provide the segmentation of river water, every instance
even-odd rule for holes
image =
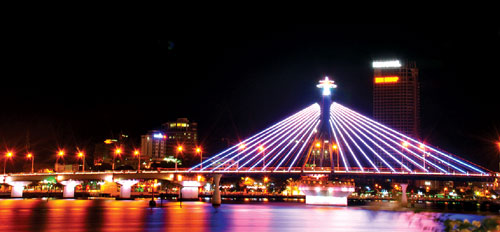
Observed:
[[[468,214],[455,214],[432,212],[425,212],[370,210],[362,207],[343,207],[313,206],[302,203],[281,202],[269,202],[224,204],[218,208],[213,208],[210,203],[202,202],[177,202],[171,201],[163,203],[162,207],[149,208],[147,199],[137,200],[125,200],[103,199],[86,200],[42,199],[1,199],[0,204],[0,231],[48,231],[52,232],[63,231],[67,232],[90,231],[181,231],[186,232],[209,231],[250,231],[254,232],[269,231],[419,231],[442,231],[443,225],[434,219],[439,218],[481,220],[484,216]]]

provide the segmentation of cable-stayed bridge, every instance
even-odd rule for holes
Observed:
[[[321,104],[315,103],[296,113],[202,162],[188,170],[193,172],[238,173],[267,172],[271,173],[296,172],[329,172],[335,173],[390,174],[424,175],[479,176],[488,176],[492,173],[486,169],[454,155],[399,132],[336,102],[331,103],[329,92],[324,94]],[[334,83],[326,78],[322,84],[330,82],[330,89]]]

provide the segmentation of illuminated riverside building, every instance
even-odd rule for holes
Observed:
[[[419,138],[419,93],[418,70],[414,61],[402,65],[399,61],[377,62],[373,62],[374,73],[373,98],[373,113],[374,119],[381,123],[399,131],[411,137]]]
[[[167,152],[166,148],[167,138],[166,134],[163,132],[159,130],[150,130],[146,135],[142,135],[141,138],[141,157],[146,157],[150,159],[162,159],[166,156]]]
[[[372,66],[374,70],[373,89],[373,118],[377,121],[413,138],[419,138],[419,129],[420,119],[419,114],[420,100],[419,93],[418,70],[414,61],[401,64],[399,60],[392,61],[374,61]],[[380,160],[375,159],[377,165],[381,165]]]
[[[177,147],[182,146],[182,151],[183,155],[195,155],[198,136],[197,133],[197,122],[191,122],[186,118],[179,118],[175,121],[169,122],[162,124],[162,130],[166,136],[166,154],[169,156],[175,156],[176,152],[179,152]]]

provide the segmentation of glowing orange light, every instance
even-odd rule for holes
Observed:
[[[337,145],[333,145],[332,148],[335,150],[338,148]]]
[[[13,154],[12,152],[8,152],[7,154],[6,152],[6,157],[10,158],[11,156],[12,158]]]
[[[137,150],[135,150],[134,153],[135,156],[139,155],[139,151]]]
[[[444,191],[448,191],[448,188],[446,187],[445,186]]]
[[[201,181],[202,177],[203,176],[198,175],[197,178],[198,181]]]
[[[197,147],[199,148],[196,148],[196,152],[199,153],[201,152],[201,148]]]
[[[270,180],[269,179],[268,177],[264,177],[264,183],[266,183]]]
[[[114,142],[110,139],[108,139],[103,142],[106,144],[110,144]]]
[[[409,147],[407,146],[409,145],[407,141],[405,141],[401,144],[405,147]]]
[[[121,148],[117,148],[115,151],[116,154],[120,155],[122,152]]]
[[[318,147],[318,148],[322,145],[319,143],[320,142],[316,143],[316,147]]]
[[[182,181],[182,177],[183,179],[182,175],[178,175],[177,177],[178,181]]]
[[[84,153],[83,152],[79,152],[78,155],[78,157],[83,157],[84,155]]]
[[[62,150],[58,152],[58,155],[62,157],[63,155],[64,157],[64,151]]]
[[[245,144],[241,144],[239,147],[239,149],[241,149],[242,150],[246,148],[246,145]]]
[[[32,158],[32,153],[28,153],[27,156],[27,158]]]
[[[183,148],[182,146],[178,146],[177,149],[179,152],[182,152]]]
[[[425,149],[425,145],[424,144],[420,144],[419,147],[421,149]]]
[[[375,83],[379,84],[382,83],[395,83],[399,81],[399,77],[397,76],[387,76],[385,77],[375,77]]]
[[[264,149],[264,147],[262,145],[258,147],[259,151],[263,151]]]

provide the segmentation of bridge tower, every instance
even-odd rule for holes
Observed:
[[[334,81],[329,79],[326,75],[325,80],[321,80],[317,87],[322,89],[322,96],[320,104],[321,110],[320,123],[316,132],[314,138],[309,146],[305,160],[303,164],[303,169],[307,167],[329,167],[333,170],[337,162],[335,162],[333,154],[335,145],[333,142],[334,141],[328,124],[330,117],[330,107],[332,103],[332,99],[331,97],[332,93],[331,89],[338,87],[334,83]]]

